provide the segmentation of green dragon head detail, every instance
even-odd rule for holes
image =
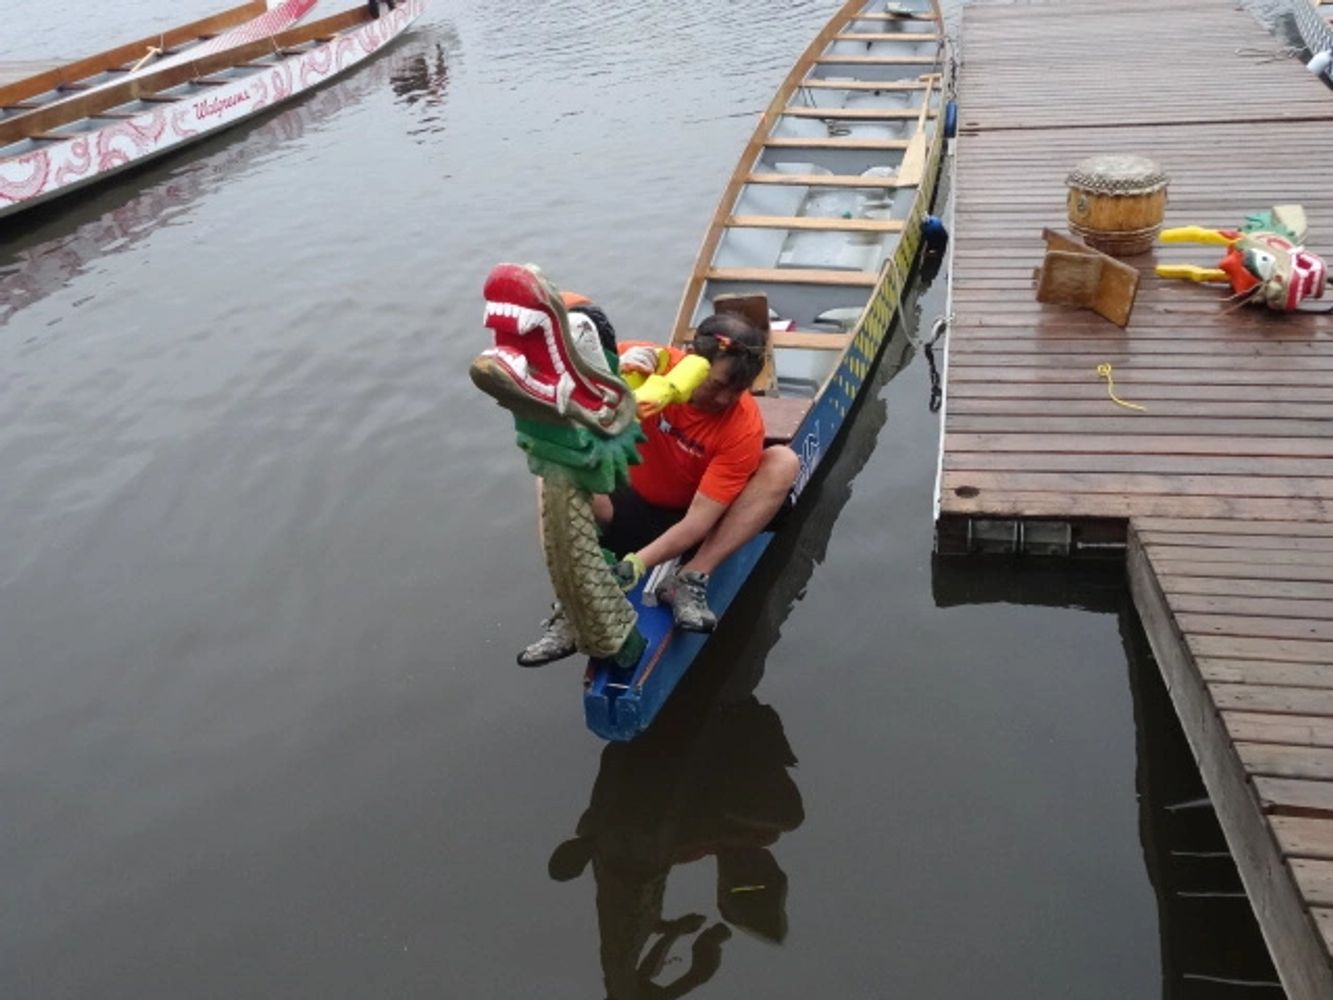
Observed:
[[[494,266],[483,288],[486,301],[485,326],[493,332],[493,345],[476,358],[469,369],[473,382],[513,414],[520,448],[527,452],[530,470],[544,477],[558,466],[589,492],[608,493],[627,479],[629,465],[639,462],[637,446],[644,437],[637,423],[633,390],[620,378],[616,353],[604,349],[594,324],[584,315],[567,311],[560,293],[535,266],[504,263]]]

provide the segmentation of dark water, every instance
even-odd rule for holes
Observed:
[[[760,108],[833,5],[826,2],[628,5],[436,0],[412,36],[350,78],[253,125],[0,234],[0,862],[0,997],[959,997],[1277,997],[1258,935],[1188,757],[1116,571],[1036,572],[931,562],[931,497],[939,423],[927,410],[928,372],[911,343],[945,307],[942,282],[916,298],[847,440],[659,726],[639,744],[605,747],[582,729],[576,664],[522,672],[511,663],[549,598],[533,535],[530,483],[505,414],[471,389],[464,369],[482,344],[480,282],[494,260],[530,260],[603,302],[624,335],[663,336],[716,198]],[[211,10],[212,0],[153,5],[117,0],[81,12],[40,4],[0,40],[0,59],[69,55]]]

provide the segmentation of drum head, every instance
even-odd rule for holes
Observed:
[[[1068,186],[1092,192],[1119,195],[1150,195],[1167,187],[1168,177],[1156,162],[1146,157],[1129,154],[1102,154],[1082,160],[1069,174],[1065,180]]]

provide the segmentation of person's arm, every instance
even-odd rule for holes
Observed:
[[[701,543],[721,518],[729,506],[712,499],[697,491],[683,519],[636,553],[648,569],[682,554]]]

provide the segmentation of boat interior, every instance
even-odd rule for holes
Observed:
[[[372,19],[365,5],[286,30],[274,36],[190,59],[189,52],[266,9],[265,0],[254,0],[223,13],[71,63],[51,67],[27,77],[0,85],[0,160],[27,154],[47,143],[62,141],[103,128],[118,119],[129,119],[160,104],[188,100],[244,77],[264,72]],[[170,58],[172,63],[156,70],[148,60]]]
[[[766,118],[720,205],[678,315],[674,340],[688,342],[698,322],[735,297],[764,297],[771,327],[772,363],[754,386],[772,442],[788,440],[838,368],[917,205],[917,193],[925,179],[925,158],[934,141],[944,100],[940,92],[944,53],[936,5],[929,0],[903,4],[872,0],[798,66],[775,118]]]

